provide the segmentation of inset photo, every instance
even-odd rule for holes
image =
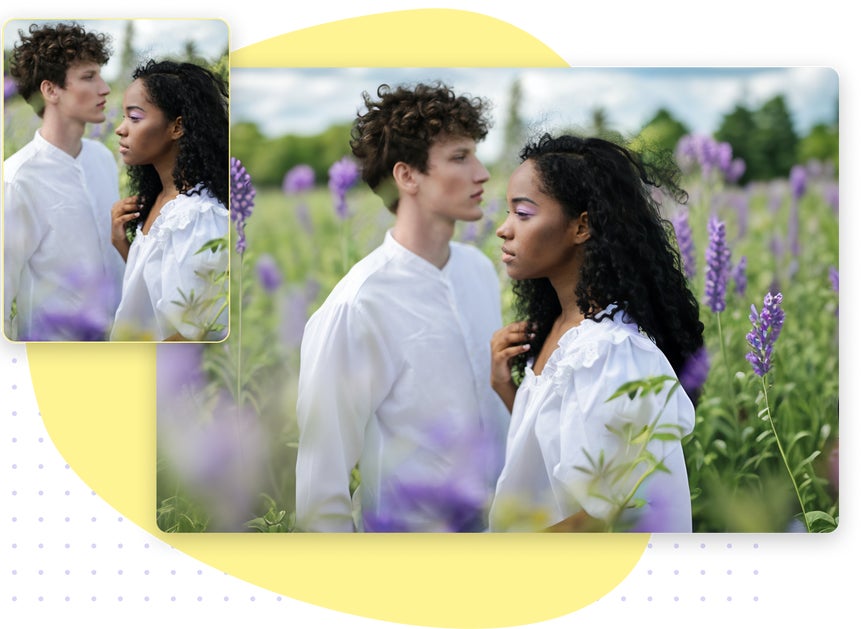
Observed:
[[[229,335],[229,298],[229,30],[225,21],[209,19],[51,20],[8,20],[3,26],[4,109],[2,235],[3,263],[3,332],[10,341],[221,341]]]

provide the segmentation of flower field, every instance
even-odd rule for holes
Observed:
[[[743,165],[733,159],[728,148],[707,138],[686,138],[677,149],[689,203],[662,208],[676,233],[693,291],[701,303],[706,345],[680,379],[696,403],[696,430],[684,440],[696,532],[832,531],[838,526],[838,314],[838,185],[835,171],[818,163],[795,166],[787,179],[738,185],[734,183]],[[284,188],[255,188],[255,176],[235,161],[232,214],[237,229],[233,243],[231,334],[225,343],[210,345],[161,345],[158,350],[158,523],[166,531],[244,531],[287,532],[293,530],[294,473],[297,439],[295,408],[300,346],[304,323],[350,266],[378,245],[393,219],[375,196],[365,190],[350,161],[338,161],[331,168],[328,181],[315,181],[310,169],[300,166],[285,174]],[[477,223],[460,225],[455,238],[478,245],[499,268],[504,323],[511,321],[509,282],[499,262],[499,244],[493,230],[504,220],[504,192],[508,173],[492,173],[486,196],[485,217]]]

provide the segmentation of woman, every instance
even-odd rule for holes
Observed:
[[[512,173],[507,192],[509,212],[496,234],[503,239],[502,261],[514,282],[515,306],[519,320],[496,332],[492,340],[492,386],[512,412],[504,467],[500,476],[490,514],[490,530],[599,530],[692,531],[689,488],[680,439],[693,429],[695,409],[674,376],[703,341],[698,305],[682,273],[679,255],[669,237],[670,226],[661,217],[649,189],[660,175],[668,191],[681,200],[686,196],[673,182],[674,169],[663,175],[655,165],[649,170],[628,150],[602,139],[546,136],[522,150],[522,164]],[[652,377],[660,391],[612,397],[623,384]]]
[[[124,122],[117,128],[121,157],[127,166],[133,195],[116,203],[112,209],[112,242],[126,262],[122,294],[111,334],[111,340],[219,340],[227,333],[226,276],[228,261],[227,247],[213,242],[227,237],[229,183],[227,89],[223,81],[205,68],[189,63],[151,61],[133,71],[133,81],[123,96]]]

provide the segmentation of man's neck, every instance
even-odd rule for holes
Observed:
[[[46,109],[43,119],[43,123],[39,131],[42,138],[51,144],[62,150],[73,157],[77,157],[81,150],[82,146],[82,139],[84,132],[84,124],[76,121],[72,122],[62,120],[48,109]]]
[[[450,222],[430,219],[417,212],[403,211],[400,207],[392,232],[392,236],[399,244],[440,269],[446,265],[450,254],[450,241],[454,233],[454,222]]]

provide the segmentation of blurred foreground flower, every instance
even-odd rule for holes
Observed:
[[[348,209],[346,201],[346,193],[352,186],[356,184],[359,178],[359,169],[355,162],[349,158],[345,157],[334,163],[330,168],[328,172],[329,178],[328,186],[336,206],[336,212],[340,219],[346,219],[348,214]]]
[[[159,525],[162,530],[171,530],[180,514],[175,512],[175,505],[180,503],[179,498],[198,507],[206,516],[206,531],[246,531],[246,523],[253,514],[265,476],[265,437],[259,420],[249,405],[239,409],[225,396],[207,400],[203,394],[188,390],[176,391],[167,399],[161,399],[157,431],[161,475],[176,487],[174,494],[163,499],[160,510]]]
[[[772,357],[775,344],[784,323],[784,313],[781,307],[782,301],[782,294],[778,292],[775,296],[768,292],[764,298],[763,307],[759,315],[754,303],[751,307],[750,320],[754,328],[745,337],[752,350],[746,356],[757,376],[762,377],[766,375],[772,367]]]
[[[231,185],[230,190],[230,211],[232,220],[235,225],[237,233],[236,251],[242,255],[246,248],[246,244],[244,227],[246,222],[253,210],[256,191],[245,168],[237,158],[231,157],[230,164]]]
[[[497,468],[494,459],[496,450],[490,436],[478,430],[467,435],[460,431],[438,428],[424,440],[426,447],[459,464],[456,469],[445,476],[431,474],[427,466],[415,464],[414,458],[408,456],[395,473],[382,484],[376,511],[364,507],[362,515],[363,527],[366,532],[408,532],[421,530],[435,532],[479,532],[486,529],[486,512],[491,496],[491,488],[487,481],[490,471]]]
[[[87,275],[73,270],[66,275],[65,286],[73,288],[81,298],[80,307],[74,310],[67,304],[52,305],[52,295],[46,295],[39,307],[39,312],[32,321],[29,338],[20,340],[41,341],[107,341],[113,322],[113,315],[119,300],[118,292],[110,279],[99,274]]]

